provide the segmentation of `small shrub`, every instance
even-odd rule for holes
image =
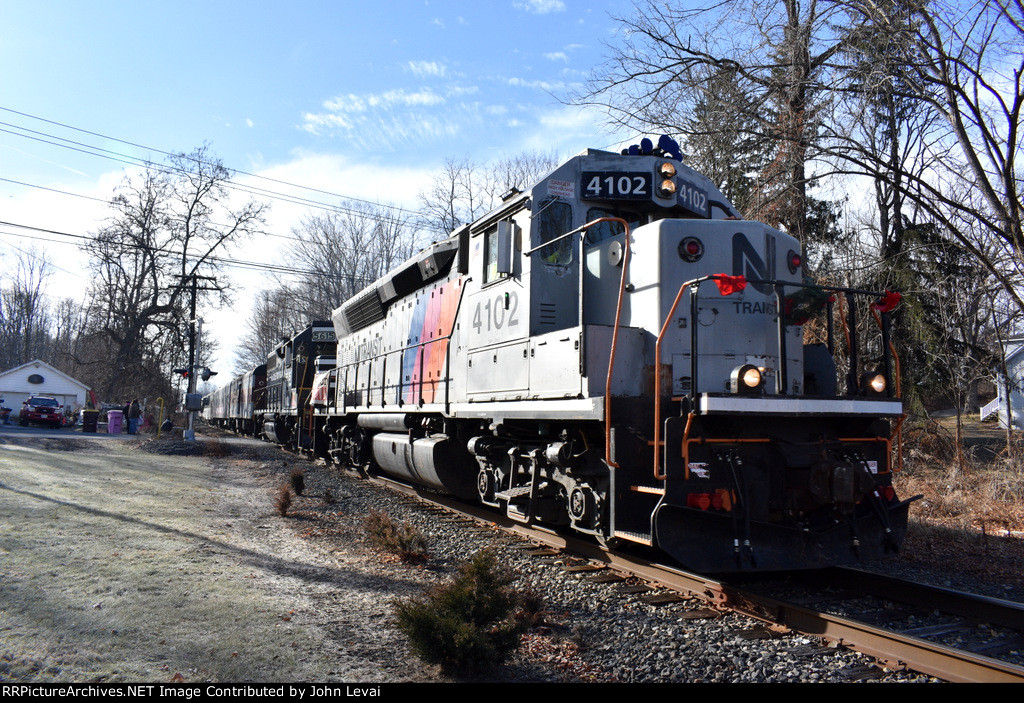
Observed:
[[[291,470],[290,475],[290,484],[296,495],[301,496],[303,493],[305,485],[305,481],[304,476],[305,472],[303,469],[296,467]]]
[[[528,589],[520,592],[518,605],[520,609],[517,617],[525,621],[529,628],[534,628],[544,624],[546,611],[546,604],[542,595],[532,589]]]
[[[407,522],[398,523],[389,516],[379,511],[371,510],[364,522],[370,541],[379,548],[397,555],[404,561],[408,562],[424,560],[427,555],[427,545],[425,537],[412,525]]]
[[[471,561],[463,565],[452,582],[434,588],[423,597],[396,602],[394,606],[399,627],[406,635],[414,652],[425,662],[439,665],[447,672],[467,671],[491,667],[503,661],[519,646],[521,635],[529,628],[530,618],[524,615],[521,605],[522,596],[511,588],[512,576],[506,571],[497,567],[493,553],[483,551],[476,554]]]
[[[286,518],[292,501],[291,491],[287,485],[282,485],[277,494],[275,501],[275,506],[279,515]]]

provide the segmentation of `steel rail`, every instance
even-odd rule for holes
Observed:
[[[927,604],[929,608],[934,608],[946,613],[963,617],[979,622],[1010,628],[1024,633],[1024,604],[998,598],[963,592],[934,585],[915,582],[887,575],[874,573],[851,567],[834,567],[826,572],[833,576],[836,582],[847,588],[854,588],[891,600],[913,605]]]
[[[473,518],[490,523],[544,546],[569,553],[604,565],[622,574],[633,576],[660,587],[701,598],[711,606],[736,612],[762,621],[781,625],[800,633],[825,639],[865,654],[894,669],[908,669],[948,681],[962,683],[1024,683],[1024,667],[906,635],[844,617],[821,612],[750,591],[744,588],[698,574],[655,563],[639,557],[609,551],[592,542],[558,534],[546,529],[515,522],[498,513],[387,478],[371,477],[373,481]],[[929,592],[949,597],[952,592],[936,587],[903,582],[919,589],[917,593]],[[871,575],[866,572],[854,571],[860,579]],[[978,597],[979,602],[998,600]]]
[[[726,607],[759,619],[784,625],[801,633],[824,638],[868,655],[893,668],[906,668],[953,682],[968,683],[1024,683],[1024,667],[1011,664],[846,618],[821,612],[726,586]]]

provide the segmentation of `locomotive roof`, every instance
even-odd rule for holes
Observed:
[[[387,307],[392,301],[416,290],[428,282],[447,273],[456,259],[459,246],[457,233],[448,238],[432,244],[350,298],[331,314],[335,321],[341,320],[347,329],[355,330],[384,318]]]

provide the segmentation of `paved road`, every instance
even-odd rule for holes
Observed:
[[[139,435],[115,434],[109,434],[105,432],[91,433],[83,433],[80,426],[70,429],[55,429],[31,425],[23,427],[13,422],[9,425],[0,424],[0,437],[7,436],[28,436],[42,438],[56,438],[76,436],[97,439],[119,440],[124,439],[137,439]]]
[[[55,429],[31,425],[23,428],[14,421],[11,425],[4,425],[0,422],[0,443],[5,436],[13,436],[43,438],[62,438],[77,437],[89,439],[108,440],[114,441],[121,440],[148,439],[155,438],[157,434],[149,432],[135,435],[129,435],[123,432],[119,434],[106,434],[104,426],[98,433],[83,433],[81,426],[70,429]],[[233,436],[218,437],[221,442],[240,445],[265,445],[266,441],[247,437]],[[196,441],[213,440],[214,436],[203,435],[203,427],[196,429],[195,437]],[[181,440],[181,428],[176,428],[175,436]],[[167,436],[166,432],[162,434],[163,438]]]

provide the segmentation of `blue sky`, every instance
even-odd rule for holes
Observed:
[[[161,151],[189,151],[205,142],[226,166],[338,194],[416,207],[419,193],[448,156],[483,162],[531,150],[568,156],[587,147],[611,148],[635,136],[608,132],[601,114],[564,105],[565,92],[581,85],[606,52],[604,43],[620,41],[612,15],[630,12],[629,0],[590,3],[574,0],[331,2],[231,2],[180,0],[157,2],[0,0],[0,178],[0,221],[78,234],[92,232],[107,212],[103,204],[130,166],[42,141],[61,137],[129,156],[162,160]],[[46,248],[68,290],[81,290],[89,284],[74,245],[67,239],[0,225],[0,271],[8,272],[18,252],[33,245]],[[267,230],[288,234],[307,209],[273,201]],[[242,272],[231,272],[244,290],[229,318],[236,324],[248,315],[251,283]],[[279,246],[258,242],[247,245],[243,259],[271,256]],[[219,330],[223,347],[239,331]],[[68,127],[105,135],[111,139],[81,133]]]

